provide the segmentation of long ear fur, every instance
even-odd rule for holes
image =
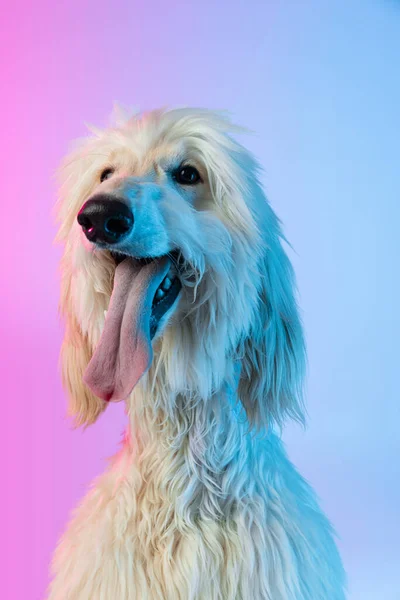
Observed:
[[[218,135],[218,127],[209,133],[208,139],[213,140],[221,152],[217,161],[210,150],[206,155],[206,163],[212,168],[214,179],[213,194],[218,206],[223,206],[223,212],[231,227],[245,236],[250,253],[247,268],[254,272],[255,289],[259,292],[254,306],[252,293],[248,299],[251,322],[250,328],[246,328],[238,349],[238,357],[241,362],[241,372],[238,387],[239,397],[247,413],[249,423],[258,428],[268,426],[274,422],[281,426],[288,416],[304,424],[304,409],[302,387],[305,368],[305,347],[302,328],[295,296],[295,281],[293,269],[281,243],[284,239],[278,219],[268,203],[258,177],[261,169],[251,153],[227,135],[223,137]],[[221,118],[218,125],[227,132],[232,130],[231,125]]]
[[[76,426],[92,424],[106,407],[107,403],[93,395],[83,382],[83,374],[89,362],[100,333],[99,326],[102,322],[112,287],[112,275],[105,262],[98,261],[95,253],[90,254],[82,248],[78,238],[79,230],[76,223],[76,215],[92,185],[92,170],[89,152],[83,153],[79,148],[65,160],[59,172],[61,183],[60,198],[57,205],[57,216],[60,226],[56,240],[64,243],[65,247],[61,265],[61,283],[60,312],[66,323],[65,332],[60,358],[63,384],[69,396],[68,414],[74,418]]]
[[[261,277],[258,303],[250,332],[241,348],[242,360],[241,377],[239,383],[239,396],[246,410],[249,422],[258,428],[269,425],[275,421],[280,427],[288,416],[304,424],[304,409],[302,387],[305,365],[305,347],[302,328],[295,296],[295,281],[293,269],[281,243],[282,237],[278,220],[269,208],[266,246],[259,262]]]

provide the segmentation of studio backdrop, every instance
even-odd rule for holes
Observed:
[[[399,544],[399,364],[400,80],[400,4],[395,0],[312,0],[296,1],[216,0],[155,2],[87,0],[68,2],[18,0],[3,6],[0,22],[1,66],[1,174],[0,297],[1,367],[1,560],[0,597],[6,600],[39,600],[44,597],[52,551],[74,508],[95,476],[104,470],[107,458],[116,452],[126,421],[122,404],[112,406],[91,429],[74,431],[66,417],[66,402],[57,365],[63,330],[57,312],[59,281],[57,266],[62,250],[53,244],[56,230],[52,211],[58,194],[54,173],[73,139],[86,135],[85,123],[106,126],[115,101],[145,110],[162,106],[195,106],[229,110],[234,121],[254,131],[240,138],[263,165],[262,182],[292,246],[289,253],[296,272],[309,361],[307,381],[308,429],[291,425],[282,433],[291,459],[317,491],[323,508],[339,533],[339,546],[348,575],[350,600],[396,600],[400,599]]]

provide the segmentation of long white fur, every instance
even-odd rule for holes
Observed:
[[[205,110],[176,109],[134,115],[104,131],[97,130],[64,161],[59,208],[59,239],[65,243],[62,271],[61,309],[67,323],[62,352],[63,381],[70,395],[70,411],[79,425],[93,423],[106,406],[82,384],[82,375],[101,334],[112,288],[115,265],[107,253],[88,246],[75,218],[86,199],[97,190],[108,189],[134,195],[136,227],[133,253],[164,254],[177,245],[185,259],[182,296],[154,343],[154,361],[127,401],[129,425],[120,451],[80,505],[55,552],[49,600],[344,600],[345,576],[330,523],[319,508],[313,490],[290,463],[276,431],[288,417],[303,421],[302,383],[305,361],[303,336],[295,298],[293,270],[282,247],[281,227],[259,184],[257,163],[231,136],[236,130],[224,115]],[[184,191],[170,181],[167,169],[184,158],[198,166],[205,183]],[[111,165],[117,169],[114,179],[99,184],[100,171]]]

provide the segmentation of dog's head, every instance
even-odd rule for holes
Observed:
[[[180,109],[137,115],[106,131],[96,131],[66,159],[61,169],[62,183],[58,214],[60,222],[59,239],[63,241],[61,310],[67,321],[62,351],[63,380],[70,397],[70,410],[79,424],[94,422],[109,401],[126,399],[140,379],[159,377],[171,397],[182,394],[205,402],[227,382],[235,386],[251,423],[266,424],[274,420],[280,424],[287,415],[302,420],[301,386],[304,367],[304,342],[295,299],[293,270],[282,247],[280,226],[260,187],[255,160],[230,135],[235,129],[223,115],[205,110]]]

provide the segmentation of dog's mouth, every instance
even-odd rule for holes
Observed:
[[[166,258],[169,259],[170,266],[167,273],[156,290],[152,301],[150,323],[150,338],[153,339],[156,333],[161,320],[174,304],[182,288],[182,285],[178,275],[179,267],[182,263],[180,252],[176,250],[165,256],[155,257],[139,258],[135,259],[139,265],[145,266],[155,261],[159,262]],[[117,266],[125,260],[130,260],[130,257],[111,251],[111,255]]]
[[[131,392],[139,380],[149,367],[152,360],[152,340],[160,327],[162,321],[176,306],[182,286],[178,273],[179,254],[174,253],[161,257],[138,259],[117,254],[113,255],[116,265],[113,290],[103,332],[90,362],[84,374],[84,381],[95,395],[107,401],[125,399]]]

